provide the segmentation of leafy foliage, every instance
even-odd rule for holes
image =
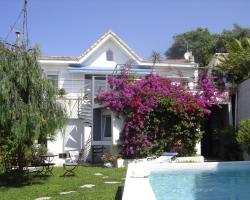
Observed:
[[[226,127],[220,130],[219,133],[221,144],[223,147],[223,155],[222,155],[225,160],[242,160],[242,152],[239,144],[236,138],[237,135],[235,129],[231,126],[227,127]]]
[[[9,49],[0,44],[0,137],[2,141],[3,158],[6,169],[12,165],[19,166],[20,171],[25,164],[26,157],[25,152],[28,151],[35,140],[45,141],[48,137],[53,138],[57,129],[63,127],[66,118],[63,109],[56,101],[57,90],[44,76],[40,67],[37,61],[37,56],[36,51],[27,52],[25,49],[21,48]]]
[[[66,93],[64,88],[60,88],[58,91],[58,93],[59,97],[63,97]]]
[[[242,120],[240,123],[240,124],[239,128],[237,132],[237,138],[236,138],[239,143],[245,145],[246,149],[248,152],[249,154],[250,152],[250,119],[246,119],[248,120]]]
[[[176,150],[181,155],[191,155],[195,154],[195,146],[197,142],[201,138],[201,134],[199,130],[200,124],[206,114],[210,113],[209,107],[216,102],[216,97],[220,95],[217,90],[211,85],[212,82],[206,79],[199,80],[202,92],[193,93],[187,90],[185,86],[181,83],[169,80],[157,75],[151,75],[139,80],[131,79],[128,69],[125,69],[120,76],[110,76],[108,80],[111,90],[107,92],[101,92],[97,97],[99,101],[106,108],[112,110],[125,117],[126,122],[123,133],[123,146],[122,155],[126,158],[133,158],[144,157],[153,154],[159,154],[164,151]]]
[[[241,40],[239,40],[235,39],[228,43],[226,47],[228,52],[228,54],[220,58],[221,64],[217,66],[216,65],[216,70],[223,72],[229,82],[239,84],[245,80],[249,79],[250,77],[250,38],[245,38]]]
[[[195,58],[195,62],[199,63],[202,67],[203,66],[207,65],[210,59],[214,52],[214,45],[216,41],[216,38],[206,29],[201,28],[197,28],[196,30],[188,32],[183,33],[175,36],[174,39],[174,43],[165,53],[166,57],[174,59],[183,58],[184,53],[187,51],[187,42],[189,46],[190,47],[188,48],[192,50],[192,54],[193,54]]]
[[[166,57],[172,59],[177,59],[182,58],[187,49],[187,43],[195,58],[195,61],[201,65],[199,66],[205,66],[209,63],[210,59],[214,54],[219,52],[222,53],[227,53],[228,51],[227,47],[227,43],[232,41],[234,39],[240,40],[245,37],[250,37],[250,29],[241,27],[235,23],[233,30],[225,30],[221,33],[217,34],[211,34],[207,28],[198,28],[192,31],[182,33],[175,36],[173,45],[165,52]]]
[[[34,144],[36,145],[33,145],[29,148],[27,152],[25,152],[26,158],[28,162],[30,162],[31,165],[38,166],[40,163],[41,159],[40,155],[46,155],[48,153],[47,150],[46,146],[42,144],[43,145],[38,144]]]
[[[101,156],[101,160],[105,163],[109,162],[113,163],[116,159],[116,156],[114,156],[108,153],[106,153]]]

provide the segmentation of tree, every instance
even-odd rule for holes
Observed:
[[[225,30],[221,33],[216,35],[217,39],[216,43],[215,44],[215,53],[224,53],[228,52],[226,47],[227,45],[227,43],[232,42],[232,40],[236,39],[240,40],[246,37],[250,37],[250,29],[248,28],[244,28],[237,24],[234,24],[234,26],[232,30]]]
[[[1,44],[0,47],[0,137],[2,141],[3,159],[6,169],[12,165],[18,166],[20,171],[22,171],[26,160],[26,154],[35,140],[40,140],[44,141],[48,138],[53,138],[57,129],[62,128],[66,121],[65,113],[61,106],[57,103],[56,98],[57,90],[45,77],[37,61],[37,54],[35,50],[27,51],[21,47],[17,47],[13,49],[8,48]]]
[[[212,34],[209,32],[207,28],[203,29],[204,28],[197,28],[196,30],[188,32],[183,33],[175,36],[173,45],[165,52],[165,56],[168,58],[172,59],[176,59],[183,58],[184,54],[187,50],[187,44],[192,53],[194,56],[196,62],[200,64],[200,66],[206,66],[210,60],[210,59],[214,53],[214,45],[216,41],[216,37]]]
[[[199,63],[201,67],[202,66],[206,66],[209,62],[212,56],[216,53],[227,53],[227,49],[226,47],[228,42],[230,42],[234,39],[240,40],[245,37],[250,37],[250,29],[241,27],[235,23],[233,30],[225,30],[221,33],[215,34],[210,33],[208,29],[198,28],[192,31],[179,34],[174,37],[174,42],[172,46],[165,52],[166,57],[172,59],[178,59],[183,58],[184,53],[187,51],[187,43],[189,48],[192,52],[195,58],[195,62]]]
[[[228,81],[234,84],[239,84],[245,80],[249,79],[250,77],[250,38],[245,38],[240,40],[236,39],[235,39],[228,43],[226,47],[228,54],[227,54],[220,58],[221,64],[217,66],[216,66],[215,70],[218,70],[224,73]]]
[[[160,53],[156,51],[152,51],[152,53],[150,57],[153,64],[160,63],[162,59],[162,57]]]

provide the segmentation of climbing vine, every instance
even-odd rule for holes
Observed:
[[[176,151],[181,155],[191,155],[195,154],[195,145],[201,138],[200,125],[205,116],[211,113],[209,108],[214,104],[218,104],[218,98],[221,98],[219,91],[213,85],[211,80],[206,76],[201,76],[199,83],[200,91],[196,92],[190,92],[182,82],[172,81],[161,76],[152,74],[138,80],[131,78],[128,69],[124,69],[120,76],[109,76],[108,81],[110,88],[109,92],[101,92],[97,97],[99,101],[105,108],[116,112],[120,115],[125,116],[125,124],[122,136],[122,155],[126,158],[138,158],[147,156],[153,154],[159,154],[164,151]]]

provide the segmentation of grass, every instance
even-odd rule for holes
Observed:
[[[79,167],[76,171],[76,176],[60,177],[64,172],[63,168],[57,167],[53,169],[54,176],[42,176],[42,177],[30,175],[27,177],[7,176],[7,174],[0,174],[0,200],[33,200],[39,197],[43,197],[47,196],[51,197],[51,200],[65,199],[84,200],[96,200],[94,199],[103,200],[117,200],[121,199],[121,188],[124,184],[124,180],[126,172],[126,169],[118,168],[85,167]],[[86,188],[83,189],[79,187],[85,184],[92,184],[96,186],[90,189]],[[103,183],[106,181],[116,181],[122,183],[116,184],[109,184]],[[61,195],[58,193],[62,192],[66,192],[69,191],[77,191],[69,194]],[[103,176],[95,176],[94,173],[102,173]],[[104,176],[108,176],[108,178],[104,179]]]

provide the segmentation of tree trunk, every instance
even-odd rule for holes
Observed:
[[[18,148],[17,156],[18,172],[23,173],[23,169],[25,166],[25,160],[24,149],[22,144],[19,144],[17,150]]]

